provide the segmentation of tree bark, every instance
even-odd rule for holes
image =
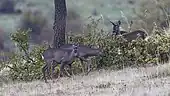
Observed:
[[[66,4],[65,0],[54,0],[55,8],[54,27],[53,25],[54,33],[54,37],[53,46],[54,48],[58,48],[63,45],[64,45],[66,40],[65,39],[65,33],[66,29],[65,31],[66,25],[66,21],[67,11]]]

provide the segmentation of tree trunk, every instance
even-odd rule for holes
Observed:
[[[54,28],[54,38],[53,45],[55,48],[59,48],[60,46],[65,44],[65,33],[66,23],[66,19],[67,13],[66,4],[65,0],[54,0],[55,8],[55,16],[53,30]]]

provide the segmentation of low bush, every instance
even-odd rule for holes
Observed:
[[[41,57],[41,54],[45,48],[42,46],[35,46],[31,51],[30,53],[29,48],[30,47],[28,41],[29,37],[28,33],[30,32],[28,31],[24,31],[18,30],[18,31],[12,34],[11,33],[11,38],[16,44],[19,50],[11,54],[9,58],[10,58],[3,66],[3,68],[9,68],[9,70],[8,74],[10,78],[10,79],[15,80],[29,81],[37,79],[40,79],[42,75],[41,70],[42,65],[43,67],[43,61]]]
[[[90,25],[87,25],[89,34],[88,35],[80,36],[69,36],[71,37],[70,41],[75,43],[77,42],[88,45],[90,44],[98,46],[100,46],[104,51],[105,56],[97,59],[97,66],[95,63],[94,65],[99,67],[102,68],[106,67],[123,68],[129,66],[144,66],[144,65],[152,63],[155,64],[162,62],[167,62],[169,59],[170,45],[169,47],[170,41],[170,35],[166,34],[162,34],[164,33],[159,31],[161,30],[154,30],[154,33],[150,36],[149,36],[147,40],[138,39],[128,43],[122,38],[121,37],[121,36],[116,38],[112,36],[107,36],[106,32],[103,31],[103,29],[98,27],[98,22],[99,24],[100,20],[95,21],[93,18]]]

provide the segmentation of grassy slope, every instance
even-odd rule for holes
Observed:
[[[154,66],[156,67],[138,68],[128,68],[123,70],[117,71],[108,71],[92,72],[87,76],[77,76],[70,78],[62,78],[54,83],[50,82],[49,84],[45,84],[44,82],[40,81],[34,81],[30,83],[19,83],[4,85],[0,90],[2,94],[2,96],[167,96],[170,92],[170,75],[169,77],[170,71],[169,72],[170,66],[170,64],[163,64],[165,65]]]

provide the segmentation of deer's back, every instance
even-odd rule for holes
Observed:
[[[88,46],[86,45],[79,45],[78,47],[78,51],[81,52],[88,52],[86,51],[90,50],[92,49]],[[66,44],[60,47],[60,48],[64,49],[69,50],[73,49],[72,45],[74,44]]]
[[[65,58],[63,59],[67,59],[69,56],[72,50],[68,50],[60,49],[58,51],[57,49],[54,53],[54,59],[58,62],[60,62],[63,57]]]
[[[146,34],[147,36],[146,32],[139,30],[137,30],[135,31],[123,34],[123,37],[127,39],[129,41],[136,39],[140,34],[140,38],[141,36],[144,40],[145,36]]]
[[[121,34],[129,33],[127,31],[120,31],[120,35]]]
[[[67,50],[59,48],[55,49],[52,49],[44,51],[43,55],[44,59],[49,60],[55,60],[56,62],[60,62],[63,57],[68,55],[72,50]]]
[[[92,48],[88,47],[90,46],[84,45],[79,45],[78,48],[78,53],[80,56],[84,56],[93,52],[97,50],[98,49]],[[66,44],[60,47],[60,48],[68,50],[71,50],[72,49],[72,45],[74,44]]]
[[[55,57],[54,56],[53,51],[54,53],[54,49],[48,49],[44,51],[42,55],[44,59],[47,59]]]

